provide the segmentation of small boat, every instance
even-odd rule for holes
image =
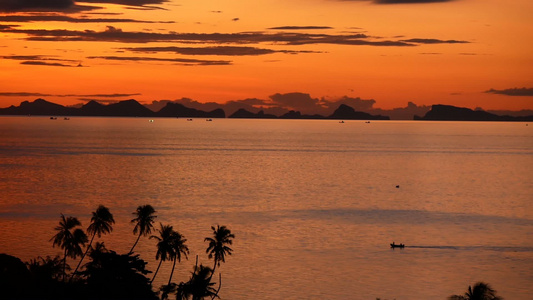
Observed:
[[[391,248],[404,248],[405,246],[405,245],[401,243],[399,244],[395,244],[394,242],[390,244]]]

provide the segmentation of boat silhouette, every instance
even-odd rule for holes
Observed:
[[[404,248],[405,246],[405,245],[401,243],[399,244],[395,244],[394,242],[390,244],[390,247],[393,248]]]

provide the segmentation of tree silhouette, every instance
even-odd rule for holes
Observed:
[[[46,299],[61,298],[62,293],[64,295],[65,285],[60,281],[63,274],[63,260],[59,255],[53,258],[49,256],[45,258],[39,256],[38,258],[32,259],[26,264],[31,276],[30,284],[26,286],[26,288],[28,295],[31,299]],[[31,286],[31,289],[27,290],[27,286]]]
[[[489,284],[482,282],[477,282],[472,289],[470,285],[467,292],[463,295],[453,295],[447,298],[450,300],[502,300],[504,299],[496,295],[496,291],[491,288]]]
[[[92,259],[86,265],[85,269],[82,273],[87,279],[87,295],[89,299],[139,299],[148,300],[157,298],[150,285],[149,280],[144,276],[151,271],[146,270],[146,262],[139,257],[139,255],[125,254],[120,255],[113,251],[104,249],[106,247],[98,247],[89,254]]]
[[[232,239],[236,237],[231,232],[226,226],[221,226],[217,225],[217,228],[210,226],[213,231],[213,237],[206,237],[204,241],[209,242],[208,247],[206,251],[209,257],[214,259],[214,266],[212,270],[211,276],[213,275],[217,266],[220,266],[220,262],[225,262],[225,254],[231,255],[233,250],[227,245],[232,245]]]
[[[61,218],[58,226],[54,228],[57,232],[50,241],[53,241],[53,247],[58,246],[64,250],[63,267],[63,280],[67,279],[66,278],[66,258],[70,257],[74,259],[78,256],[82,255],[82,247],[88,240],[86,234],[80,229],[74,227],[81,226],[81,224],[77,218],[73,217],[66,217],[61,213]]]
[[[213,288],[214,283],[211,282],[211,278],[213,274],[213,270],[211,268],[201,265],[198,267],[195,266],[195,270],[192,275],[189,281],[185,283],[180,283],[177,288],[176,300],[189,300],[192,296],[192,300],[200,300],[206,298],[218,298],[218,291]]]
[[[169,279],[168,285],[170,285],[173,274],[175,268],[176,260],[181,263],[181,256],[183,254],[187,260],[188,258],[187,256],[189,252],[188,246],[184,243],[187,241],[179,232],[173,231],[171,239],[171,243],[173,248],[173,252],[171,254],[170,259],[173,260],[173,265],[171,273]]]
[[[31,274],[35,281],[42,282],[53,280],[59,281],[59,280],[62,275],[63,261],[59,255],[53,258],[49,256],[45,258],[39,256],[38,258],[32,259],[26,264]]]
[[[160,222],[160,229],[157,229],[159,236],[152,235],[150,238],[154,238],[158,241],[157,246],[156,259],[159,259],[160,261],[152,279],[151,283],[153,282],[156,276],[163,261],[170,259],[174,259],[176,256],[175,252],[174,241],[176,233],[173,229],[173,227],[169,225],[164,225]]]
[[[138,231],[138,236],[135,242],[130,251],[131,254],[139,241],[141,236],[145,236],[151,233],[153,227],[154,219],[158,216],[154,216],[155,212],[154,208],[150,205],[141,205],[143,206],[138,206],[136,212],[132,213],[137,217],[131,220],[132,223],[136,223],[132,233],[137,234]]]
[[[100,238],[102,234],[110,233],[112,230],[112,226],[115,222],[113,216],[110,212],[108,208],[102,205],[99,205],[95,212],[92,212],[91,224],[89,226],[87,230],[88,234],[92,234],[92,237],[87,247],[85,252],[79,262],[71,277],[71,281],[74,276],[88,252],[96,235]]]

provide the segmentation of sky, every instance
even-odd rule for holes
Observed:
[[[63,105],[74,105],[94,100],[104,103],[130,99],[149,104],[155,101],[184,99],[201,103],[247,102],[260,107],[278,106],[308,113],[325,101],[368,101],[373,108],[390,109],[411,105],[426,106],[441,104],[490,110],[512,110],[533,109],[533,0],[258,0],[254,1],[220,0],[213,1],[195,0],[0,0],[0,108],[40,98]]]

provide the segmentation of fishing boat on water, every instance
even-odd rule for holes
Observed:
[[[405,245],[401,243],[399,244],[395,244],[395,242],[394,242],[390,244],[391,248],[404,248],[405,246]]]

